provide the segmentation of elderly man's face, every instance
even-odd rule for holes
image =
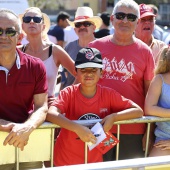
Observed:
[[[148,17],[144,17],[140,19],[139,20],[137,27],[135,33],[136,31],[136,33],[139,37],[142,36],[151,36],[154,29],[155,21],[155,17],[151,16],[146,16]]]
[[[136,15],[137,15],[135,10],[134,10],[130,8],[125,7],[121,7],[119,8],[118,8],[115,15],[112,15],[111,18],[112,23],[115,29],[115,34],[117,34],[117,33],[123,36],[128,35],[133,35],[134,31],[136,27],[137,23],[138,20]],[[124,17],[118,17],[120,16],[116,14],[119,14],[119,13],[123,13],[125,14]]]

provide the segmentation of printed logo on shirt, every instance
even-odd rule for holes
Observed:
[[[88,113],[83,115],[77,120],[88,120],[99,119],[101,118],[97,115],[92,113]]]
[[[97,115],[93,113],[88,113],[83,115],[77,120],[92,120],[99,119],[101,118]],[[89,125],[88,127],[90,130],[93,126],[94,125]]]
[[[135,68],[133,63],[131,62],[125,63],[125,61],[126,60],[122,59],[119,61],[117,61],[115,57],[111,60],[110,61],[107,57],[103,58],[103,78],[108,79],[120,80],[124,82],[129,79],[132,79],[134,73],[135,75],[136,73]]]
[[[100,112],[101,114],[104,113],[108,113],[108,109],[106,108],[100,108]]]

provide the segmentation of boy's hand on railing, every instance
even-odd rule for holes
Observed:
[[[96,143],[97,139],[94,135],[90,129],[84,126],[79,126],[81,127],[77,129],[76,132],[76,133],[83,142],[90,142],[94,144]]]
[[[114,118],[113,115],[109,115],[104,118],[103,119],[101,123],[103,126],[104,131],[107,132],[112,128],[114,120],[112,119]]]

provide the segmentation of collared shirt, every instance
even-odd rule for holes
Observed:
[[[150,46],[149,47],[151,48],[155,62],[156,65],[159,59],[159,54],[161,50],[166,44],[162,41],[155,39],[152,35],[152,42]]]
[[[47,92],[46,69],[42,61],[39,59],[29,55],[21,52],[22,51],[17,50],[16,64],[14,64],[10,70],[9,69],[7,74],[6,71],[7,72],[2,66],[0,72],[0,119],[2,119],[14,122],[19,123],[25,122],[28,119],[29,113],[32,113],[34,108],[33,101],[34,95],[43,93],[47,93]]]
[[[18,70],[19,69],[21,68],[20,62],[20,58],[18,52],[16,50],[16,60],[15,62]],[[0,66],[0,70],[5,71],[6,77],[6,84],[7,82],[7,81],[9,70],[2,66]]]

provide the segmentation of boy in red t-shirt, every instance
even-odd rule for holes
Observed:
[[[83,48],[78,52],[77,57],[75,62],[75,66],[77,74],[76,78],[80,83],[75,85],[69,86],[61,91],[57,99],[53,103],[50,108],[47,116],[47,120],[58,125],[62,128],[60,133],[55,144],[54,153],[54,162],[55,166],[60,166],[78,164],[84,164],[84,157],[85,153],[84,148],[84,142],[91,142],[94,144],[97,140],[89,128],[76,123],[73,120],[103,119],[101,123],[105,132],[109,131],[112,127],[114,122],[127,119],[138,118],[142,116],[143,112],[141,108],[136,104],[130,100],[125,98],[113,89],[97,85],[102,73],[102,58],[100,53],[97,49],[93,48]],[[95,149],[88,151],[88,163],[99,162],[103,161],[102,155],[97,148],[93,148]],[[81,140],[77,140],[78,136]]]

